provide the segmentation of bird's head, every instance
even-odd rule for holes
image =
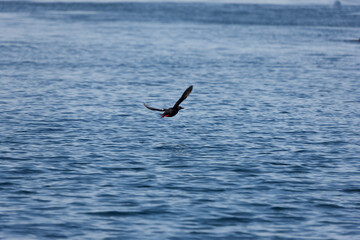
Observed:
[[[185,109],[183,107],[179,106],[178,105],[178,110]]]

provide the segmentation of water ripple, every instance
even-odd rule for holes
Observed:
[[[0,177],[0,238],[9,239],[312,239],[357,239],[360,234],[359,174],[360,166],[359,62],[358,45],[344,41],[358,35],[358,6],[344,6],[339,13],[333,8],[318,6],[175,3],[48,3],[7,1],[0,3],[0,28],[5,34],[0,34]],[[181,104],[185,108],[174,118],[162,118],[156,113],[143,108],[143,102],[159,107],[171,107],[188,85],[194,85],[193,93]]]

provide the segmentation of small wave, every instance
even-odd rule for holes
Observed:
[[[16,184],[12,182],[11,182],[0,182],[0,187],[7,186],[11,186]]]
[[[343,208],[345,207],[336,204],[330,203],[322,203],[320,204],[316,204],[316,207],[323,208],[336,209]]]
[[[349,188],[342,190],[343,192],[350,193],[360,193],[360,188]]]
[[[209,218],[198,220],[201,222],[206,225],[217,226],[222,226],[237,225],[241,223],[249,223],[253,221],[252,217],[242,217],[228,216],[230,217],[225,217]]]
[[[169,212],[165,210],[162,210],[161,207],[158,209],[156,208],[152,209],[148,209],[141,211],[103,211],[91,212],[87,212],[84,214],[91,215],[92,215],[104,217],[126,217],[130,216],[147,215],[168,214]]]
[[[272,210],[277,211],[291,211],[298,210],[298,208],[285,206],[275,206],[271,207]]]
[[[105,217],[110,217],[127,216],[133,216],[138,214],[138,212],[131,212],[125,211],[127,212],[119,211],[101,211],[99,212],[88,212],[85,214],[92,215],[93,215]]]
[[[21,195],[30,195],[38,193],[36,191],[26,190],[18,190],[20,191],[16,191],[15,193]]]

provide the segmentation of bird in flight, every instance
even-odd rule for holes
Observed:
[[[173,107],[166,109],[160,109],[154,108],[147,106],[144,102],[144,106],[149,109],[155,111],[159,111],[163,112],[162,116],[160,117],[172,117],[176,115],[179,111],[179,110],[184,109],[184,108],[179,105],[188,97],[191,92],[193,88],[192,84],[191,86],[190,86],[186,89],[180,98],[175,104]]]

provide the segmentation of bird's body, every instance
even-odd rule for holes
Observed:
[[[183,107],[180,106],[181,102],[185,100],[190,93],[191,93],[193,86],[191,86],[187,88],[181,97],[175,104],[173,107],[166,109],[160,109],[154,108],[147,106],[144,102],[144,106],[149,109],[155,111],[159,111],[163,112],[162,117],[172,117],[176,115]]]

